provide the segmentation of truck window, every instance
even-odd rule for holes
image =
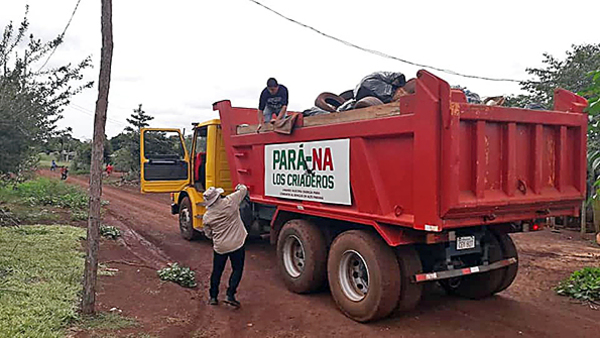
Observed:
[[[149,160],[169,159],[170,160],[185,160],[185,152],[179,135],[177,132],[165,131],[160,131],[146,130],[144,137],[144,157]]]

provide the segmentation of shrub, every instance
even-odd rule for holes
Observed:
[[[0,200],[6,201],[11,200],[19,200],[32,206],[38,205],[53,206],[74,209],[82,209],[87,207],[88,203],[88,197],[86,193],[75,187],[55,179],[43,178],[36,179],[27,181],[22,183],[12,184],[8,184],[0,189]]]
[[[191,268],[181,266],[176,263],[172,263],[174,264],[169,264],[169,266],[160,270],[158,270],[158,274],[161,280],[166,281],[171,281],[176,283],[184,287],[193,288],[197,286],[195,278],[195,272],[190,269]]]
[[[103,237],[115,240],[117,238],[121,236],[121,232],[120,231],[117,227],[106,225],[101,225],[99,229],[100,233]]]
[[[583,269],[576,271],[568,278],[560,283],[556,290],[559,295],[568,296],[575,299],[585,301],[592,302],[600,300],[600,267],[587,267]]]

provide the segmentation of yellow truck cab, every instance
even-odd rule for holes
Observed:
[[[205,211],[202,195],[206,188],[211,186],[224,188],[226,194],[233,191],[225,148],[223,142],[220,119],[215,119],[200,123],[194,124],[192,138],[184,137],[179,129],[157,128],[142,128],[140,138],[141,184],[141,193],[171,193],[172,204],[171,213],[179,215],[179,224],[182,237],[189,240],[202,236],[202,218]]]

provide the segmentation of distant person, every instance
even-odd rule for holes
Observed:
[[[53,171],[55,171],[57,167],[57,165],[55,161],[56,160],[52,160],[51,166],[50,170]]]
[[[110,176],[113,171],[113,166],[111,164],[107,164],[106,169],[107,176]]]
[[[66,180],[68,176],[68,168],[66,166],[62,166],[61,169],[60,174],[61,172],[61,180]]]
[[[207,209],[203,217],[204,234],[213,241],[213,268],[210,280],[209,305],[218,305],[218,298],[220,280],[228,258],[231,262],[232,272],[230,277],[225,302],[226,303],[237,308],[242,304],[234,297],[242,277],[245,257],[245,241],[248,234],[240,217],[240,205],[247,193],[247,186],[238,183],[236,191],[225,197],[221,196],[223,189],[211,187],[204,192],[204,204]]]
[[[274,122],[283,118],[287,114],[288,98],[288,90],[284,85],[280,85],[275,78],[269,78],[267,82],[267,87],[262,92],[260,96],[258,112],[259,126],[265,123]],[[273,118],[274,114],[276,118]]]

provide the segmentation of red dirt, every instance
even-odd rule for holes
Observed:
[[[553,288],[574,270],[587,266],[600,266],[600,248],[588,241],[580,240],[577,233],[564,230],[560,233],[545,231],[512,235],[520,254],[519,274],[514,284],[505,291],[490,299],[474,301],[447,296],[437,288],[431,286],[420,305],[413,311],[371,324],[359,324],[347,318],[337,310],[329,292],[307,295],[299,295],[288,292],[278,274],[275,250],[267,241],[252,241],[247,244],[247,257],[244,275],[239,292],[239,299],[243,305],[240,310],[233,310],[224,305],[213,307],[207,306],[207,289],[212,260],[212,250],[210,243],[201,241],[188,242],[180,238],[176,216],[170,215],[169,200],[166,195],[143,195],[133,189],[104,186],[103,199],[111,201],[103,222],[118,227],[126,234],[117,242],[104,241],[101,247],[101,262],[118,260],[150,267],[140,267],[118,263],[107,263],[112,268],[118,268],[119,272],[114,277],[100,277],[98,300],[100,310],[105,311],[115,307],[122,310],[124,315],[137,318],[141,326],[120,333],[144,332],[161,337],[411,337],[443,337],[459,335],[463,338],[470,337],[597,337],[600,326],[600,312],[555,294]],[[199,286],[192,290],[159,281],[154,268],[163,267],[168,262],[179,262],[195,270]],[[74,176],[67,180],[71,183],[87,186],[87,178]],[[82,332],[77,335],[83,337],[89,336],[90,332]],[[224,276],[222,285],[228,284]]]

